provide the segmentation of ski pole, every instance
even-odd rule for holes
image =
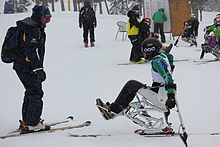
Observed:
[[[180,37],[184,31],[184,27],[186,26],[184,26],[181,32],[180,33],[180,34],[174,44],[174,46],[178,46],[177,45]]]
[[[188,135],[185,130],[185,125],[184,125],[182,116],[180,110],[179,105],[177,99],[176,100],[176,106],[179,118],[180,122],[180,125],[182,129],[183,133],[184,134],[180,134],[180,137],[184,143],[186,147],[188,147],[187,142]]]

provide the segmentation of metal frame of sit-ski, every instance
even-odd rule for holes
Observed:
[[[157,94],[151,90],[149,90],[153,87],[147,87],[139,89],[136,95],[137,101],[135,102],[131,102],[127,108],[123,110],[120,114],[116,114],[115,117],[119,115],[123,115],[134,122],[135,123],[145,128],[144,132],[149,134],[154,133],[158,133],[163,132],[164,127],[165,128],[171,128],[170,130],[172,130],[171,126],[172,123],[168,122],[168,116],[165,115],[165,111],[166,112],[170,111],[166,108],[165,103],[167,99],[167,98],[164,85],[163,87],[159,86],[159,90]],[[187,142],[188,135],[186,131],[185,130],[185,125],[184,125],[182,116],[180,110],[177,98],[176,99],[176,107],[180,122],[180,127],[182,128],[182,132],[181,134],[179,129],[179,134],[186,147],[188,147]],[[147,113],[151,111],[155,111],[164,114],[163,117],[158,118],[154,117],[152,117]],[[142,96],[141,97],[140,99],[138,95]],[[164,118],[166,123],[165,125],[164,120]]]
[[[131,102],[127,108],[122,112],[122,116],[123,115],[137,124],[145,128],[145,132],[149,133],[153,133],[162,132],[162,130],[166,127],[171,128],[171,123],[168,122],[167,118],[162,115],[162,117],[158,118],[150,116],[148,113],[154,111],[158,112],[163,114],[168,111],[168,110],[165,105],[165,100],[166,102],[167,97],[159,98],[158,94],[150,90],[149,86],[148,88],[142,88],[137,92],[138,94],[136,94],[137,101],[135,102]],[[164,92],[165,88],[164,87],[160,87],[159,93]],[[152,97],[153,98],[149,98],[150,94]],[[142,98],[139,98],[139,94],[141,97]],[[165,118],[165,122],[164,121]]]

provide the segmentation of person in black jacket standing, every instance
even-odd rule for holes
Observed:
[[[51,16],[50,12],[48,8],[44,6],[35,5],[33,9],[32,17],[28,17],[22,20],[17,21],[17,26],[19,30],[23,33],[21,38],[22,38],[24,44],[22,49],[14,63],[13,68],[16,72],[25,89],[24,99],[22,107],[22,121],[20,121],[20,133],[28,133],[36,131],[46,130],[51,128],[45,125],[44,125],[40,119],[41,113],[42,115],[43,103],[42,98],[44,93],[42,89],[42,83],[46,78],[46,74],[43,67],[45,48],[46,35],[44,30],[47,23],[51,20]]]
[[[91,6],[89,1],[85,1],[84,3],[84,7],[81,8],[79,14],[79,27],[82,28],[83,26],[83,36],[84,46],[87,47],[88,47],[88,36],[90,32],[90,39],[91,47],[94,47],[95,37],[94,29],[97,25],[97,23],[95,13],[92,7]]]

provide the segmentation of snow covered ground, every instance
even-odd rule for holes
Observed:
[[[73,115],[75,119],[71,124],[78,124],[87,120],[92,122],[91,126],[82,128],[37,135],[30,135],[2,140],[0,142],[0,147],[37,147],[41,146],[50,147],[58,147],[62,146],[67,147],[83,147],[87,146],[94,147],[110,147],[114,146],[121,147],[132,147],[136,146],[141,147],[185,147],[179,137],[149,138],[139,136],[133,133],[136,129],[141,128],[125,117],[119,117],[113,120],[107,121],[103,119],[95,105],[95,98],[101,98],[105,101],[114,101],[125,82],[131,79],[135,79],[147,84],[151,84],[150,64],[120,66],[117,64],[128,62],[131,45],[129,40],[122,41],[120,32],[117,41],[115,37],[117,29],[116,22],[120,20],[127,20],[126,16],[119,16],[97,15],[98,25],[96,32],[96,46],[93,48],[84,48],[82,41],[82,31],[78,26],[78,13],[68,12],[59,13],[57,12],[52,14],[53,16],[51,21],[46,29],[47,35],[45,62],[45,70],[47,73],[47,80],[43,83],[43,88],[45,92],[44,99],[44,108],[42,117],[47,123],[64,119],[69,115]],[[197,133],[205,135],[194,135],[188,137],[188,143],[190,147],[220,147],[220,136],[212,136],[206,134],[212,132],[220,132],[220,92],[219,82],[220,68],[220,62],[215,62],[199,65],[192,60],[198,60],[201,52],[200,47],[192,47],[180,40],[178,46],[173,48],[171,53],[174,55],[175,59],[190,59],[189,61],[179,62],[175,62],[176,68],[174,74],[175,81],[178,86],[178,91],[177,96],[185,124],[187,133]],[[23,97],[24,89],[12,68],[12,64],[6,64],[0,63],[1,74],[0,79],[0,119],[0,135],[3,135],[12,130],[18,128],[18,120],[21,119],[21,108]],[[2,44],[7,28],[15,25],[15,21],[30,15],[30,13],[22,14],[0,15],[1,24],[0,27],[0,43]],[[201,22],[198,41],[199,45],[203,42],[203,28],[208,25],[213,23],[213,19],[217,13],[204,13],[204,21]],[[78,138],[68,137],[68,133],[81,134],[110,134],[112,136],[92,138]],[[172,111],[170,119],[173,123],[174,130],[178,132],[179,120],[176,112]],[[169,34],[166,34],[167,44],[175,42],[171,40]],[[205,55],[204,59],[214,59],[213,55]]]

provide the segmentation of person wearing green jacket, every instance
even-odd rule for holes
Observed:
[[[200,59],[202,59],[203,58],[205,53],[212,53],[215,57],[216,55],[216,60],[220,60],[220,17],[218,17],[218,14],[217,16],[214,20],[214,24],[210,26],[207,26],[206,28],[206,32],[204,36],[205,42],[205,43],[201,45],[202,49],[202,54],[201,52]],[[209,34],[212,33],[211,35]]]
[[[159,33],[160,31],[161,41],[163,43],[167,42],[166,41],[164,33],[164,26],[163,26],[165,21],[167,21],[167,17],[165,13],[164,14],[164,10],[163,8],[159,8],[158,11],[157,11],[154,13],[152,18],[154,23],[154,33]]]

